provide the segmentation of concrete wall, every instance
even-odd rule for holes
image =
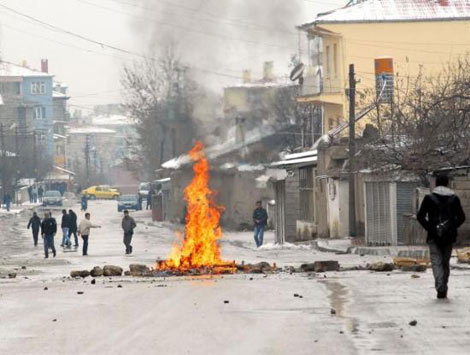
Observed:
[[[289,173],[285,180],[286,198],[285,210],[286,220],[286,227],[285,240],[288,242],[293,242],[297,241],[297,222],[299,218],[299,177],[298,170],[294,170]]]

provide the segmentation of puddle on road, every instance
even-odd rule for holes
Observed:
[[[328,280],[319,280],[318,282],[325,284],[329,292],[328,298],[329,298],[331,308],[336,311],[336,316],[342,318],[345,322],[346,329],[353,334],[357,334],[359,331],[359,323],[357,319],[351,317],[347,317],[345,314],[346,307],[348,303],[348,292],[347,288],[338,281]]]

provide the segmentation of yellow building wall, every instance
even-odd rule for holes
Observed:
[[[230,111],[235,108],[237,112],[238,111],[246,111],[250,108],[247,103],[247,92],[246,88],[228,88],[224,90],[224,111]]]
[[[394,69],[395,77],[416,77],[420,71],[425,75],[432,75],[441,71],[449,61],[454,61],[470,52],[470,21],[434,21],[430,22],[363,23],[351,24],[321,24],[320,27],[338,34],[340,38],[336,36],[323,36],[325,91],[337,85],[343,88],[348,88],[348,76],[349,64],[355,64],[356,78],[361,81],[357,85],[357,91],[375,88],[374,59],[378,57],[392,57],[394,61]],[[340,43],[338,56],[339,76],[335,83],[326,77],[326,46],[332,46],[336,41]],[[337,107],[328,104],[325,108],[325,130],[327,130],[327,118],[337,113]],[[343,90],[339,94],[343,96],[342,116],[348,118],[348,102]],[[367,116],[360,122],[359,127],[364,126],[367,121]]]

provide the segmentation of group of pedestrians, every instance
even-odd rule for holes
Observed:
[[[64,248],[64,250],[71,249],[72,245],[71,235],[74,235],[74,248],[77,249],[79,247],[78,236],[80,236],[83,242],[82,249],[82,256],[88,255],[89,237],[92,229],[102,227],[91,222],[91,214],[87,211],[83,218],[77,226],[77,216],[73,210],[68,211],[64,209],[62,212],[61,226],[62,236],[62,241],[60,246]],[[49,258],[49,250],[52,250],[53,256],[56,257],[56,251],[54,243],[54,238],[58,231],[57,223],[51,212],[46,212],[42,221],[35,211],[30,219],[27,228],[32,230],[34,246],[38,245],[39,234],[44,242],[44,252],[45,258]],[[124,233],[123,242],[125,246],[125,255],[132,254],[133,249],[131,244],[134,231],[137,225],[134,219],[129,215],[129,211],[125,210],[121,225]]]
[[[42,203],[45,190],[44,189],[42,185],[36,186],[38,185],[32,185],[27,188],[30,203]]]

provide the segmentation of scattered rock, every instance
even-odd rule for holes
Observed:
[[[271,266],[269,263],[265,262],[260,262],[256,264],[245,264],[237,265],[237,268],[241,271],[242,271],[246,273],[261,273],[272,272],[277,271],[277,268],[275,264]]]
[[[413,274],[412,273],[411,278],[420,278],[420,276],[418,275]]]
[[[71,277],[74,278],[78,277],[85,278],[89,276],[90,276],[90,272],[87,270],[75,270],[77,271],[72,271],[70,274]]]
[[[250,281],[253,280],[253,277],[250,277],[249,279]]]
[[[106,276],[121,276],[123,272],[123,270],[121,267],[112,265],[105,265],[103,269],[103,275]]]
[[[9,273],[8,276],[10,279],[16,278],[17,274],[15,273]]]
[[[409,322],[409,325],[412,326],[416,326],[418,322],[416,321],[418,320],[413,320]]]
[[[82,291],[77,291],[77,294],[81,295],[85,293]]]
[[[458,249],[456,250],[458,263],[470,263],[470,248],[466,248],[462,249]]]
[[[230,302],[228,300],[224,300],[224,304],[228,304]]]
[[[122,288],[122,285],[119,284],[117,287],[118,288]]]
[[[21,269],[26,270],[28,268],[26,266],[22,266]]]
[[[57,322],[57,319],[54,319],[51,321],[56,322]]]
[[[395,267],[393,263],[389,263],[377,262],[378,263],[368,264],[367,269],[372,271],[381,272],[386,272],[393,271]]]
[[[343,334],[344,334],[344,331],[341,331],[338,333]]]
[[[90,283],[94,285],[95,283],[96,285],[96,279],[92,279]]]
[[[292,296],[296,297],[299,297],[299,294],[296,293]]]
[[[336,310],[335,309],[331,309],[330,312],[331,315],[336,315]]]
[[[103,276],[103,269],[101,267],[97,266],[96,266],[90,271],[90,275],[93,277],[98,277]]]
[[[301,264],[300,268],[302,272],[319,272],[334,271],[338,271],[340,267],[338,261],[330,260],[326,261],[317,261],[313,263]]]
[[[48,289],[48,287],[44,287],[44,291],[47,291]]]
[[[127,270],[127,271],[124,272],[124,275],[127,276],[131,276],[131,272]]]
[[[405,272],[425,272],[427,268],[426,265],[418,264],[419,265],[402,266],[400,269]]]
[[[130,264],[129,267],[130,272],[132,273],[136,272],[137,273],[143,273],[151,270],[145,265],[141,264]]]
[[[301,295],[299,295],[299,298],[303,298],[303,296]]]

